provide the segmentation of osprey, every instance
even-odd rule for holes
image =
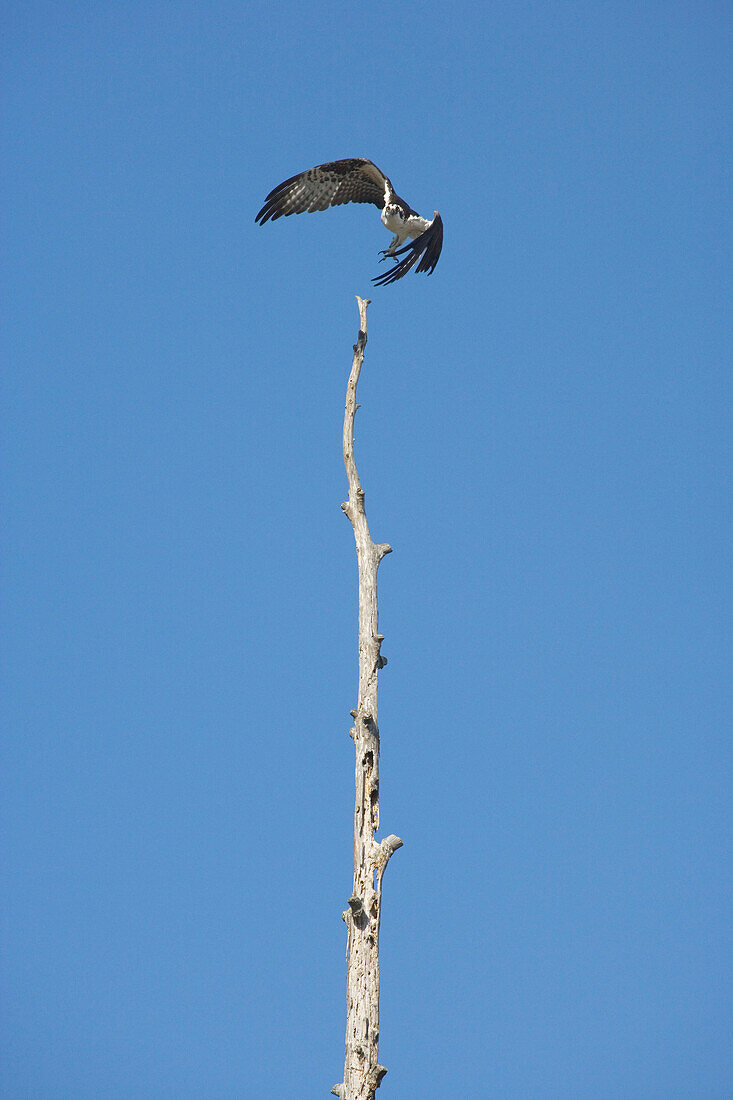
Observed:
[[[395,235],[388,248],[380,253],[383,259],[392,258],[396,261],[391,270],[372,280],[376,285],[385,285],[401,278],[417,263],[416,271],[431,274],[437,263],[442,249],[443,223],[437,210],[431,222],[423,218],[396,194],[390,181],[373,162],[364,158],[353,158],[322,164],[284,181],[270,192],[255,220],[260,224],[296,213],[318,211],[349,202],[373,204],[380,209],[382,224]],[[405,244],[409,237],[413,243]]]

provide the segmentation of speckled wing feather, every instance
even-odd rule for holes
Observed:
[[[285,181],[272,190],[267,197],[255,220],[260,224],[296,213],[320,211],[336,205],[352,202],[373,204],[381,210],[384,206],[385,186],[389,182],[382,172],[369,159],[353,158],[323,164],[308,170]]]
[[[413,241],[393,253],[394,257],[405,256],[393,268],[372,280],[375,285],[386,285],[398,280],[408,273],[417,262],[416,271],[431,274],[437,264],[442,249],[443,237],[443,224],[439,213],[435,210],[433,220],[425,231]]]

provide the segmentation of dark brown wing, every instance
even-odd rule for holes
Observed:
[[[373,204],[381,210],[384,206],[385,186],[389,182],[382,172],[368,159],[354,158],[319,165],[285,181],[271,191],[255,220],[260,224],[291,214],[324,210],[331,206],[352,202]]]
[[[372,280],[375,285],[387,285],[401,278],[411,270],[413,266],[417,263],[416,271],[431,274],[437,264],[442,249],[443,237],[443,224],[439,213],[435,211],[433,220],[427,229],[417,238],[393,253],[395,257],[404,256],[405,258],[400,261],[390,270]]]

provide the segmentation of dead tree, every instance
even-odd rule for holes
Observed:
[[[361,323],[347,388],[343,433],[343,453],[349,488],[349,500],[341,505],[354,530],[358,565],[358,633],[359,679],[357,709],[350,711],[355,723],[350,731],[355,747],[354,875],[352,895],[342,916],[348,931],[347,1014],[344,1079],[330,1091],[343,1100],[372,1100],[387,1069],[378,1062],[379,1026],[379,938],[382,877],[389,858],[404,842],[394,834],[377,843],[373,835],[379,824],[379,733],[377,721],[378,671],[387,663],[380,653],[383,636],[378,633],[377,573],[380,560],[391,551],[391,546],[372,542],[365,511],[365,499],[354,457],[354,421],[357,408],[356,394],[367,338],[367,308],[369,301],[357,297]]]

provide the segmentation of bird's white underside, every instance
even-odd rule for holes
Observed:
[[[382,223],[389,231],[395,234],[395,238],[391,243],[388,251],[392,252],[409,238],[417,238],[428,228],[431,223],[418,215],[406,215],[397,207],[386,205],[381,214]]]

